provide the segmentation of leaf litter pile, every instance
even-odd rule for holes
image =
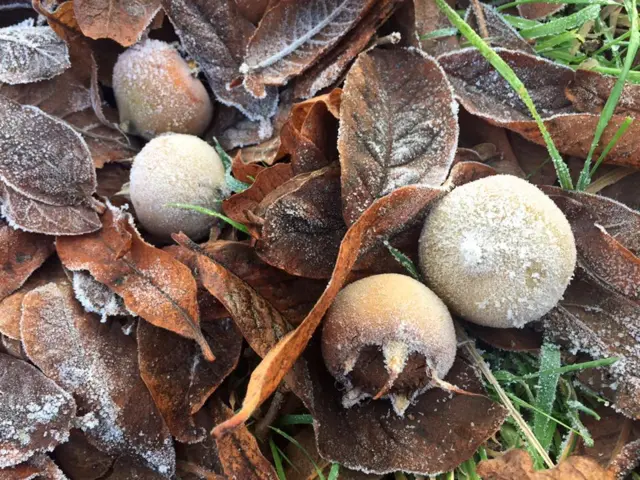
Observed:
[[[0,1],[0,479],[377,479],[381,478],[590,479],[640,478],[634,470],[640,459],[640,219],[637,185],[640,180],[640,90],[636,54],[640,43],[636,0],[552,3],[446,2],[442,0],[66,0]]]

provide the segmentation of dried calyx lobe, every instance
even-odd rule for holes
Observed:
[[[433,385],[433,380],[441,379],[447,374],[453,363],[456,351],[456,340],[452,319],[444,303],[432,292],[418,281],[406,276],[394,274],[384,274],[371,276],[353,283],[341,291],[326,316],[322,336],[322,346],[325,363],[332,375],[346,387],[342,403],[345,408],[349,408],[368,398],[389,397],[397,414],[403,415],[413,399]]]

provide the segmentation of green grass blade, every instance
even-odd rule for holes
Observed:
[[[523,29],[530,28],[542,25],[542,23],[535,20],[526,19],[522,17],[507,14],[503,14],[503,19],[507,21],[509,24],[518,29]]]
[[[302,452],[308,459],[312,464],[320,480],[326,480],[322,472],[322,471],[304,447],[294,438],[285,432],[273,426],[269,426],[269,428],[277,433],[282,436],[302,451]]]
[[[457,34],[458,32],[456,28],[450,27],[452,28],[444,28],[435,30],[426,34],[419,36],[420,40],[427,40],[437,38],[453,36]]]
[[[591,171],[589,176],[593,177],[599,167],[609,153],[632,124],[634,120],[632,117],[626,117],[625,119],[609,142],[599,157]]]
[[[581,5],[579,4],[596,5],[606,6],[609,5],[617,5],[617,3],[611,0],[544,0],[544,3],[561,4],[574,4]],[[517,1],[510,2],[497,7],[498,10],[501,11],[518,6],[518,5],[534,3],[541,3],[541,0],[515,0]]]
[[[520,379],[525,380],[536,378],[542,375],[561,375],[570,372],[593,368],[609,366],[620,360],[617,356],[608,358],[591,361],[583,362],[562,367],[549,369],[550,370],[543,370],[513,378],[512,380]]]
[[[638,21],[637,0],[625,0],[625,6],[631,21],[631,32],[629,45],[622,70],[601,113],[590,149],[582,171],[577,184],[577,190],[583,190],[588,186],[591,181],[591,163],[593,155],[600,141],[602,135],[614,113],[626,81],[634,61],[640,45],[640,34]]]
[[[269,444],[274,461],[274,466],[279,480],[286,480],[286,476],[284,472],[283,464],[277,447],[274,441],[270,437]]]
[[[536,403],[537,410],[534,415],[533,426],[533,431],[543,447],[548,451],[552,441],[556,426],[550,422],[550,417],[556,397],[556,394],[560,373],[543,373],[550,370],[552,371],[561,367],[561,355],[558,347],[548,343],[544,343],[540,352],[540,365],[537,388]]]
[[[394,247],[386,240],[383,241],[384,244],[398,263],[400,263],[408,272],[413,278],[419,281],[422,281],[422,278],[415,265],[411,259],[399,250]]]
[[[332,465],[328,475],[327,480],[337,480],[339,475],[339,473],[340,465],[336,463],[332,464]]]
[[[565,189],[573,189],[573,185],[568,167],[560,155],[535,106],[525,86],[508,64],[457,14],[444,0],[434,0],[442,12],[446,14],[451,23],[470,41],[511,86],[516,92],[529,110],[539,129],[544,140],[550,155],[553,161],[560,184]]]
[[[166,206],[168,206],[193,211],[218,218],[222,220],[237,229],[249,235],[249,231],[246,226],[240,223],[233,220],[228,217],[213,210],[208,209],[200,206],[178,203],[171,203]]]
[[[589,21],[597,18],[600,13],[601,6],[592,4],[571,15],[563,16],[537,26],[520,30],[521,36],[526,39],[534,39],[549,36],[556,35],[580,26]]]
[[[277,422],[278,426],[302,425],[305,424],[313,424],[313,417],[309,414],[289,414],[281,417]]]
[[[242,192],[248,189],[250,185],[245,183],[238,180],[232,176],[232,160],[230,156],[225,152],[218,140],[214,137],[213,139],[215,144],[214,147],[221,159],[225,169],[225,180],[228,186],[232,191],[237,193]]]

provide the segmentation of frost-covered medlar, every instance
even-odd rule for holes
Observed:
[[[204,132],[211,120],[213,111],[212,103],[206,90],[201,82],[193,76],[187,63],[171,45],[157,40],[147,40],[130,48],[119,56],[113,71],[113,88],[119,112],[121,124],[125,130],[149,139],[166,132],[182,133],[199,135]]]
[[[555,203],[534,185],[511,175],[497,175],[472,182],[455,189],[436,204],[426,219],[420,240],[420,264],[426,282],[451,309],[466,320],[490,327],[521,327],[547,313],[561,298],[572,277],[576,261],[576,246],[569,223]]]
[[[325,364],[330,372],[346,389],[342,400],[344,408],[348,408],[367,398],[377,398],[388,396],[397,414],[402,415],[413,399],[431,386],[433,380],[442,379],[450,369],[456,356],[456,338],[452,319],[444,303],[427,287],[410,277],[397,274],[380,274],[361,279],[349,285],[339,292],[325,318],[322,334],[322,351]]]
[[[218,212],[227,191],[224,165],[214,148],[199,138],[191,135],[177,134],[166,134],[155,138],[145,145],[135,158],[130,174],[130,195],[137,217],[146,230],[162,239],[169,239],[172,233],[182,231],[193,239],[202,238],[216,221],[214,217],[169,206],[173,202],[201,206]]]

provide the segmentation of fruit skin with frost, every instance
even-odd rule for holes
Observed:
[[[127,131],[149,139],[163,133],[170,132],[202,135],[212,119],[213,105],[203,84],[193,76],[187,63],[171,45],[157,40],[146,40],[130,48],[119,56],[113,71],[113,87],[122,128]]]
[[[576,262],[575,240],[569,223],[555,203],[535,186],[517,177],[508,175],[496,175],[471,182],[455,189],[442,199],[427,216],[420,240],[420,267],[427,283],[445,302],[451,310],[467,320],[484,326],[502,328],[519,327],[539,319],[556,305],[561,298],[572,277]]]
[[[224,165],[214,148],[196,136],[170,133],[157,137],[147,143],[135,158],[130,174],[130,194],[137,218],[146,230],[160,239],[169,240],[172,233],[181,231],[193,239],[199,239],[205,236],[216,221],[215,217],[195,212],[168,206],[173,203],[196,205],[216,211],[220,210],[221,202],[227,194]]]
[[[348,408],[367,398],[389,397],[397,415],[402,415],[415,397],[432,386],[433,375],[441,380],[448,372],[453,364],[456,353],[456,337],[452,319],[444,303],[426,286],[410,277],[397,274],[381,274],[364,278],[349,285],[340,291],[324,319],[322,335],[322,351],[325,364],[332,375],[346,387],[342,402],[344,407]]]

